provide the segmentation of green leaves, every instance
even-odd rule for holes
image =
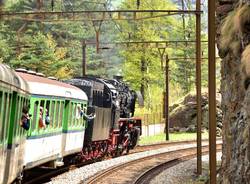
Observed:
[[[81,75],[82,69],[82,44],[83,40],[90,42],[96,42],[95,30],[92,22],[64,21],[66,22],[34,22],[19,20],[0,22],[0,62],[4,62],[16,67],[22,67],[42,72],[48,76],[55,76],[62,79]],[[96,75],[110,78],[114,75],[123,75],[135,90],[141,90],[144,94],[146,100],[146,104],[153,102],[162,102],[162,97],[161,93],[165,90],[165,76],[162,64],[165,64],[165,58],[161,62],[161,57],[157,48],[153,46],[140,44],[120,45],[107,44],[107,45],[100,44],[100,50],[97,54],[95,45],[87,45],[87,74]],[[100,29],[100,42],[129,41],[144,41],[191,40],[195,40],[195,17],[191,15],[187,15],[184,19],[182,16],[169,16],[136,21],[108,21],[102,22]],[[171,100],[187,93],[195,87],[195,60],[185,59],[179,58],[195,58],[195,43],[190,44],[166,45],[158,45],[158,47],[166,47],[166,52],[169,58],[178,58],[169,62],[170,76],[169,75]],[[72,0],[65,0],[61,1],[55,1],[53,11],[72,10],[104,10],[110,6],[105,6],[98,1]],[[172,1],[152,0],[144,0],[140,2],[139,10],[181,9],[180,5],[173,4]],[[13,11],[36,11],[38,7],[36,1],[30,0],[6,1],[6,8]],[[137,5],[135,0],[122,0],[120,6],[115,9],[137,9]],[[203,61],[202,68],[203,72],[202,77],[203,78],[202,85],[206,87],[207,81],[207,62]],[[51,1],[43,1],[43,5],[40,11],[51,11]],[[206,58],[206,50],[204,46],[203,52]],[[133,16],[131,13],[126,16]],[[186,1],[187,4],[192,1]]]
[[[12,59],[10,62],[11,65],[16,68],[22,67],[46,74],[48,76],[54,76],[60,78],[69,78],[73,72],[72,72],[69,60],[66,58],[67,50],[61,47],[57,47],[56,42],[50,34],[45,35],[40,32],[31,36],[26,34],[21,40],[22,44],[26,45],[28,48],[22,48],[19,52],[16,59]]]
[[[136,90],[140,90],[144,95],[145,101],[149,108],[154,103],[160,103],[162,100],[162,93],[164,89],[164,77],[164,73],[161,62],[162,63],[160,55],[158,49],[145,44],[131,45],[119,53],[122,55],[124,61],[123,68],[123,73],[126,79]],[[172,40],[176,40],[170,37],[170,35],[173,34],[177,19],[170,17],[161,18],[151,19],[134,22],[130,21],[118,22],[123,31],[120,35],[120,40],[133,41],[151,41]],[[149,0],[145,1],[141,1],[140,9],[178,9],[169,1],[162,1],[158,0],[152,1]],[[122,4],[121,9],[136,9],[136,5],[135,1],[131,0],[125,0]],[[170,55],[172,51],[168,47],[166,52]],[[164,59],[163,63],[165,63],[165,59]],[[166,45],[161,45],[164,47]]]
[[[0,62],[4,62],[16,68],[21,67],[41,72],[48,76],[54,76],[60,78],[68,78],[74,75],[79,75],[81,70],[82,51],[81,44],[82,39],[87,39],[94,36],[94,33],[90,34],[90,31],[83,22],[69,22],[60,24],[48,23],[32,22],[20,20],[13,20],[11,21],[2,21],[0,25]],[[5,6],[8,10],[20,12],[23,11],[36,11],[37,7],[36,1],[30,0],[19,0],[15,1],[6,1]],[[50,3],[44,1],[43,4],[42,10],[50,10]],[[58,1],[56,5],[56,10],[61,10],[65,8]]]

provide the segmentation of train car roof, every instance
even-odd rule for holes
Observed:
[[[81,86],[90,87],[96,90],[103,91],[104,87],[104,86],[103,82],[96,79],[97,78],[82,77],[80,78],[74,78],[66,81],[66,82],[74,85]]]
[[[28,93],[29,91],[29,87],[27,82],[22,78],[15,73],[9,66],[4,64],[0,64],[0,82],[3,84],[0,84],[0,86],[4,86],[12,90],[24,93]]]
[[[96,89],[103,90],[104,86],[105,86],[111,90],[111,91],[115,91],[117,90],[115,86],[111,83],[108,80],[93,76],[86,76],[82,77],[77,77],[73,79],[69,80],[75,84],[73,85],[84,85],[85,87],[86,83],[85,81],[90,81],[92,86],[90,86]]]
[[[84,100],[88,100],[87,95],[83,91],[76,87],[69,84],[64,83],[56,80],[52,80],[44,77],[33,75],[26,73],[20,72],[16,72],[16,73],[27,81],[29,85],[30,91],[31,94],[42,95],[58,97],[63,97],[77,99]]]

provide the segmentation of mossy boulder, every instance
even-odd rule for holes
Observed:
[[[179,104],[175,104],[171,107],[170,108],[170,116],[169,120],[170,128],[178,127],[181,128],[186,128],[189,130],[191,129],[195,131],[195,129],[189,127],[196,127],[197,121],[197,110],[196,95],[191,94],[187,94]],[[202,96],[202,124],[203,128],[208,128],[208,93],[203,93]],[[221,105],[221,96],[218,92],[217,97],[217,118],[218,126],[221,130],[222,124],[222,111],[220,107]]]

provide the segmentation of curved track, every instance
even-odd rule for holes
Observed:
[[[92,163],[92,162],[81,163],[73,165],[64,166],[60,168],[56,169],[52,169],[40,168],[32,169],[29,175],[31,175],[23,182],[26,184],[32,184],[48,182],[50,181],[50,179],[64,173],[70,171],[68,170],[76,169],[85,165]],[[137,146],[135,149],[130,151],[130,154],[142,152],[150,150],[154,150],[170,146],[178,146],[190,144],[195,144],[196,142],[195,140],[191,140],[189,141],[180,141],[166,142],[156,143],[158,144],[145,145]],[[208,140],[203,140],[203,144],[208,143]],[[104,157],[103,159],[92,161],[94,162],[104,160]],[[128,165],[131,163],[128,163],[124,165]],[[117,168],[121,167],[122,166],[117,166]],[[105,173],[109,172],[110,171],[105,171]],[[91,183],[91,179],[89,182]],[[170,151],[169,154],[171,154]],[[111,158],[106,158],[109,159]]]
[[[174,159],[168,161],[160,164],[148,170],[143,173],[135,180],[134,184],[147,184],[155,177],[167,169],[168,169],[180,163],[191,159],[196,158],[196,154],[191,154],[189,155]],[[209,153],[210,152],[206,151],[202,153],[204,155]]]
[[[162,147],[170,146],[174,146],[190,144],[195,144],[198,142],[195,140],[188,140],[184,141],[176,141],[162,142],[153,144],[145,145],[138,145],[135,149],[130,151],[130,153],[136,153],[150,150],[155,149],[164,148]],[[207,139],[205,139],[201,141],[204,143],[202,144],[207,143],[208,143],[209,140]],[[218,139],[216,140],[220,140],[222,139]]]
[[[107,184],[111,183],[122,184],[129,183],[127,184],[137,183],[137,184],[148,180],[148,178],[152,178],[153,176],[152,174],[161,171],[158,169],[161,167],[170,167],[186,160],[196,157],[196,146],[191,148],[181,149],[177,150],[150,156],[146,157],[119,165],[106,170],[100,174],[96,175],[83,183],[94,184]],[[208,154],[208,146],[203,146],[202,149],[203,154]],[[221,149],[221,144],[217,144],[217,150]],[[151,170],[153,167],[155,170]],[[159,168],[154,167],[159,166]]]

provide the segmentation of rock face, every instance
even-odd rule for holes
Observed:
[[[224,184],[244,184],[250,182],[250,138],[249,134],[250,128],[250,86],[245,90],[244,83],[247,78],[248,71],[247,70],[250,62],[249,58],[245,58],[246,55],[250,56],[250,52],[247,49],[250,42],[250,9],[250,0],[218,0],[217,5],[217,39],[219,54],[222,59],[221,69],[222,80],[221,85],[223,120],[223,152],[220,182]]]
[[[174,104],[174,105],[170,107],[170,116],[169,120],[170,128],[181,128],[179,129],[186,128],[188,132],[189,131],[197,124],[197,109],[196,96],[194,95],[189,94],[184,98],[182,102],[178,104]],[[202,118],[203,116],[202,122],[203,128],[208,128],[208,94],[203,92],[202,97]],[[220,108],[221,104],[221,96],[218,92],[217,97],[217,117],[218,127],[222,128],[222,112]]]

